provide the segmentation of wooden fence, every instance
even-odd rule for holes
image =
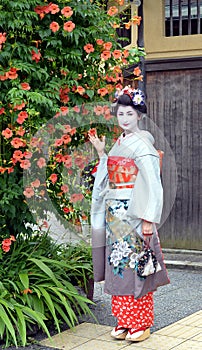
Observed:
[[[194,249],[202,249],[202,177],[201,171],[202,165],[202,69],[184,69],[182,70],[158,71],[147,71],[146,76],[146,84],[148,115],[160,129],[168,142],[173,153],[173,158],[164,159],[165,175],[169,170],[169,161],[173,162],[174,157],[177,170],[177,189],[175,201],[170,214],[159,230],[163,247]],[[167,194],[166,198],[169,201],[169,190],[171,195],[174,191],[175,181],[175,175],[173,172],[173,181],[171,176],[169,181],[167,181],[165,190]],[[158,139],[157,138],[157,148],[162,147],[158,145]],[[165,204],[169,206],[169,202]]]

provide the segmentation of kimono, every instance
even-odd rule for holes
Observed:
[[[119,318],[119,325],[123,326],[130,321],[130,327],[135,328],[134,323],[137,316],[136,312],[129,321],[129,315],[133,314],[132,310],[125,316],[123,310],[128,310],[129,306],[138,310],[144,310],[147,305],[149,317],[146,327],[152,326],[153,318],[153,307],[152,294],[157,288],[170,282],[167,273],[155,224],[160,222],[163,203],[163,192],[160,173],[160,160],[159,153],[153,146],[154,140],[150,132],[142,131],[120,136],[108,154],[100,158],[96,173],[92,196],[91,219],[94,281],[105,281],[104,292],[112,295],[112,313]],[[153,234],[150,242],[150,246],[154,253],[160,267],[155,273],[143,278],[138,277],[135,260],[138,253],[141,249],[143,240],[142,231],[142,225],[143,219],[153,223]],[[124,314],[126,323],[122,322]]]

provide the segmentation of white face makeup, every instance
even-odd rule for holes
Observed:
[[[126,132],[124,133],[129,133],[139,131],[138,125],[138,121],[140,118],[136,110],[130,106],[127,106],[121,105],[118,107],[117,116],[118,122],[120,127]]]

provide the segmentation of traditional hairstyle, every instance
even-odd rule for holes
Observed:
[[[113,103],[111,107],[111,112],[113,115],[117,115],[117,113],[119,105],[130,106],[136,110],[141,113],[145,113],[147,112],[147,108],[146,106],[143,92],[139,89],[133,89],[129,86],[127,86],[122,90],[117,90],[115,94],[115,98]]]

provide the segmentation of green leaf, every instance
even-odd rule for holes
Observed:
[[[40,312],[44,314],[44,303],[42,299],[41,299],[37,296],[33,295],[32,296],[32,301],[33,309],[36,311]],[[37,294],[38,295],[37,291],[35,290],[38,288],[33,289],[35,288],[32,288]],[[40,293],[39,290],[38,292]]]
[[[51,338],[50,334],[43,320],[46,319],[45,315],[41,314],[43,313],[37,312],[26,306],[24,306],[23,311],[26,314],[32,319],[38,323],[43,329],[49,338]]]
[[[5,330],[6,324],[2,322],[0,322],[0,336],[2,340]]]
[[[94,95],[94,90],[86,90],[86,93],[91,99]]]
[[[29,287],[29,277],[27,273],[21,273],[20,272],[19,277],[25,289],[28,289]]]
[[[30,261],[31,261],[35,263],[48,277],[54,281],[56,285],[60,286],[60,284],[58,280],[56,278],[52,270],[47,266],[40,260],[35,258],[31,258],[27,260]]]
[[[55,308],[50,295],[43,287],[39,286],[38,287],[41,292],[42,297],[45,299],[46,303],[47,306],[52,315],[55,322],[55,324],[57,328],[58,332],[60,332],[60,329],[57,317],[56,318]]]
[[[61,316],[66,323],[70,328],[76,324],[72,324],[69,320],[67,316],[63,310],[59,305],[60,304],[55,303],[55,308],[60,316]]]
[[[7,309],[11,308],[9,309],[14,310],[14,308],[13,304],[9,301],[5,299],[1,299],[0,302],[0,303],[6,307]]]
[[[78,320],[76,315],[67,298],[64,297],[61,292],[65,293],[64,292],[64,288],[62,291],[60,288],[60,291],[55,288],[51,287],[48,288],[53,291],[60,299],[67,312],[69,318],[71,322],[71,326],[74,326],[76,321]],[[71,303],[75,306],[74,302]],[[69,295],[68,296],[69,298]]]
[[[16,345],[17,348],[17,341],[15,333],[15,330],[3,306],[1,305],[2,301],[1,299],[0,302],[0,318],[2,323],[6,326],[8,330],[11,335],[15,345]]]
[[[19,307],[15,307],[16,313],[18,317],[17,322],[17,326],[18,330],[22,343],[23,346],[27,345],[26,344],[26,325],[25,318],[23,314],[23,313]]]

